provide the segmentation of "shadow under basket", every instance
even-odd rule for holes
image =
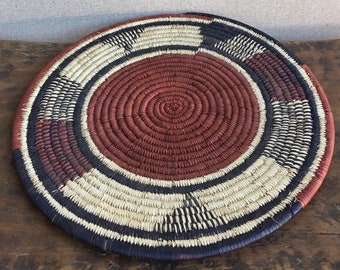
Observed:
[[[19,105],[13,130],[13,153],[18,173],[27,193],[43,213],[53,222],[69,233],[107,252],[115,252],[135,257],[169,260],[194,259],[223,253],[246,245],[272,232],[290,219],[310,201],[324,180],[331,161],[334,145],[334,125],[331,110],[322,88],[310,69],[273,38],[240,22],[212,15],[191,13],[162,15],[127,21],[100,30],[84,38],[61,53],[46,66],[32,83]]]

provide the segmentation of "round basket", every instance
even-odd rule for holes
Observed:
[[[221,253],[241,247],[260,238],[276,229],[291,218],[308,203],[322,183],[329,167],[334,147],[334,125],[329,105],[321,86],[310,70],[278,42],[260,31],[233,20],[206,14],[183,14],[147,17],[114,25],[89,35],[60,54],[38,75],[27,91],[18,109],[13,132],[13,153],[20,179],[33,201],[51,221],[73,235],[107,251],[138,257],[169,260],[200,258]]]

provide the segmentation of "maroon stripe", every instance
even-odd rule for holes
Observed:
[[[290,102],[296,100],[302,100],[306,99],[306,97],[303,88],[298,80],[294,74],[285,63],[280,60],[275,54],[270,51],[265,51],[265,52],[258,54],[251,58],[244,61],[244,63],[252,69],[264,85],[268,92],[270,96],[271,100],[276,101],[276,100]]]
[[[330,166],[334,150],[335,140],[335,131],[334,120],[330,105],[328,101],[327,97],[321,85],[313,73],[307,65],[302,65],[302,66],[312,81],[318,92],[325,113],[326,119],[326,136],[327,142],[326,146],[325,153],[320,161],[320,163],[314,177],[305,189],[301,191],[298,195],[298,199],[304,208],[310,201],[316,193],[322,184],[326,176]]]
[[[51,120],[37,120],[35,124],[35,142],[38,156],[45,171],[58,188],[59,187],[69,181],[81,176],[92,168],[92,167],[87,160],[82,154],[77,144],[71,121],[70,122]]]

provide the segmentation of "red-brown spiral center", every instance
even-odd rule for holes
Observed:
[[[165,54],[141,60],[122,68],[113,74],[96,90],[91,98],[88,108],[88,128],[92,139],[98,149],[102,154],[122,168],[132,173],[153,179],[174,180],[189,179],[213,173],[225,167],[243,154],[248,148],[257,132],[259,124],[259,107],[255,94],[245,77],[228,63],[206,53],[199,53],[195,55],[177,54]]]

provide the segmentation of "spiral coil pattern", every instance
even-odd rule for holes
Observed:
[[[132,256],[170,260],[196,258],[222,253],[245,245],[271,232],[287,221],[309,202],[325,178],[332,155],[334,143],[334,129],[332,116],[327,100],[319,83],[310,70],[276,41],[257,30],[233,20],[205,14],[184,14],[155,16],[126,22],[106,28],[87,37],[72,46],[51,62],[38,76],[28,90],[19,108],[13,130],[13,152],[20,178],[30,196],[45,215],[68,232],[108,252],[117,252]]]

